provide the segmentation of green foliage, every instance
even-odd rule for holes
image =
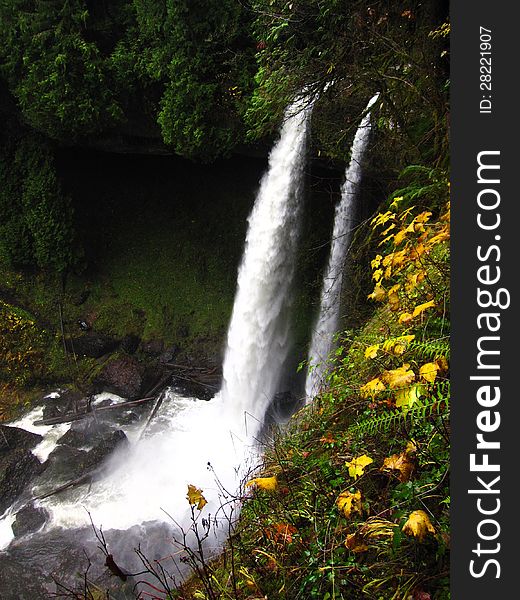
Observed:
[[[51,150],[47,145],[34,138],[22,138],[15,144],[6,145],[0,163],[0,206],[3,218],[0,228],[0,256],[14,266],[25,267],[33,266],[46,270],[62,272],[74,264],[80,252],[75,246],[72,209],[70,199],[62,193],[55,169]]]

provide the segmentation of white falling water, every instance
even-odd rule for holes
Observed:
[[[168,521],[165,511],[187,529],[190,523],[190,509],[186,499],[187,485],[192,484],[202,488],[208,502],[201,516],[214,515],[221,507],[222,489],[238,490],[240,481],[254,457],[255,437],[277,385],[287,352],[287,327],[286,312],[290,302],[290,292],[301,210],[300,205],[306,134],[312,103],[301,97],[288,108],[280,137],[269,157],[269,167],[263,179],[251,214],[230,327],[224,364],[224,381],[222,390],[209,402],[183,397],[170,390],[152,424],[142,437],[134,426],[125,429],[131,444],[112,456],[103,478],[93,482],[91,488],[81,487],[68,495],[58,494],[40,502],[52,515],[47,529],[58,527],[70,529],[89,525],[89,512],[98,528],[123,530],[152,521]],[[9,513],[4,521],[5,528],[10,529],[12,517]],[[123,550],[121,540],[117,546],[119,553]]]
[[[309,354],[309,370],[307,375],[305,389],[308,400],[312,399],[319,389],[327,369],[327,362],[333,343],[333,337],[339,328],[340,308],[340,300],[342,285],[342,272],[345,259],[351,240],[354,224],[356,205],[356,200],[362,175],[362,163],[364,154],[368,144],[371,129],[370,116],[370,110],[373,104],[377,101],[379,94],[375,94],[370,100],[366,108],[366,113],[359,125],[352,144],[350,161],[346,171],[345,181],[341,190],[341,199],[336,207],[330,253],[328,263],[323,280],[320,303],[320,310],[312,337]]]
[[[228,334],[227,347],[223,370],[224,381],[222,393],[225,402],[240,420],[248,419],[248,425],[255,430],[263,419],[266,410],[276,391],[288,351],[287,311],[290,301],[290,291],[293,278],[295,253],[299,232],[301,209],[300,199],[305,157],[305,145],[308,122],[313,103],[301,96],[287,109],[280,138],[269,156],[269,168],[262,181],[256,202],[250,217],[245,249],[238,276],[238,287]]]

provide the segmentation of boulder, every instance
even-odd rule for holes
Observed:
[[[36,507],[33,503],[29,503],[17,512],[15,520],[12,525],[12,529],[15,537],[20,537],[29,533],[33,533],[39,530],[46,522],[49,515],[47,511],[42,507]]]
[[[94,384],[99,391],[104,391],[113,393],[129,400],[139,399],[144,368],[133,356],[123,356],[111,360],[104,366],[101,372],[95,379]]]

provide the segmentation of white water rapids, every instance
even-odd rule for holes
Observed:
[[[222,486],[234,494],[247,471],[255,462],[256,440],[267,409],[275,394],[288,350],[288,312],[301,210],[300,205],[307,127],[313,103],[300,97],[287,110],[279,139],[270,153],[268,169],[264,176],[250,217],[244,253],[238,276],[238,287],[229,329],[223,371],[223,389],[209,402],[182,396],[170,389],[159,411],[144,435],[140,436],[142,424],[122,427],[131,443],[110,456],[102,478],[69,494],[57,494],[39,502],[52,514],[44,532],[59,527],[70,529],[90,526],[89,512],[96,527],[124,530],[151,521],[169,522],[166,512],[187,530],[190,523],[190,510],[186,497],[188,483],[201,488],[208,503],[203,512],[214,516],[222,502]],[[45,459],[68,426],[56,426],[47,429],[27,426],[28,421],[41,417],[41,412],[28,415],[24,420],[13,424],[44,434],[40,459]],[[11,540],[10,526],[14,516],[9,511],[0,523],[5,545]]]
[[[333,338],[339,329],[340,311],[340,301],[342,285],[342,273],[345,260],[351,240],[355,222],[356,201],[362,176],[362,162],[369,140],[371,128],[370,117],[370,110],[380,95],[376,94],[370,100],[365,110],[366,112],[357,129],[351,148],[351,158],[346,171],[345,180],[341,190],[341,198],[335,209],[335,213],[331,246],[328,263],[323,280],[320,302],[320,309],[316,324],[313,330],[308,359],[309,367],[305,387],[306,396],[310,401],[319,390],[324,376],[327,370],[328,357],[333,346]]]

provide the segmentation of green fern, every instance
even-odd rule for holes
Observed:
[[[422,340],[413,340],[408,347],[408,351],[413,353],[415,359],[432,361],[442,356],[449,360],[450,356],[450,340],[447,336],[442,338]]]
[[[430,396],[421,400],[406,411],[395,409],[382,414],[368,417],[358,422],[350,428],[351,432],[359,435],[372,434],[379,432],[387,432],[391,429],[396,429],[402,425],[407,424],[411,426],[415,421],[423,421],[432,416],[447,416],[449,413],[450,385],[450,381],[443,381],[436,384]]]

